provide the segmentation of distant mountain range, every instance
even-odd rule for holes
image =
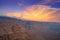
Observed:
[[[26,30],[29,33],[29,35],[32,35],[33,38],[33,40],[60,40],[60,23],[57,22],[37,22],[37,21],[21,20],[21,19],[16,19],[16,18],[7,17],[7,16],[0,16],[0,25],[3,23],[4,24],[4,23],[7,23],[7,25],[10,25],[10,24],[13,25],[14,24],[15,25],[15,24],[18,24],[17,27],[18,27],[18,25],[23,28],[26,29]],[[1,29],[1,26],[0,26],[0,29]],[[13,29],[14,29],[14,26],[13,26]],[[32,34],[30,34],[31,32]],[[9,27],[9,26],[8,26]],[[19,28],[18,28],[19,29]],[[0,32],[1,32],[1,31]],[[1,35],[1,34],[0,35]],[[33,34],[33,35],[32,34]],[[34,37],[33,36],[34,36]],[[35,38],[35,39],[34,38]],[[27,40],[27,39],[26,40]],[[32,40],[32,39],[31,39]]]

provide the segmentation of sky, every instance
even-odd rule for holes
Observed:
[[[45,21],[54,22],[52,21],[56,22],[60,22],[60,0],[0,0],[0,16],[6,16],[13,17],[26,20],[41,21]]]

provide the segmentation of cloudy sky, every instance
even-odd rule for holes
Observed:
[[[41,21],[45,21],[54,22],[52,21],[56,22],[60,22],[60,0],[0,0],[0,16],[6,16],[13,17],[26,20]]]

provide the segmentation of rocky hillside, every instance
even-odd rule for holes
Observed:
[[[23,27],[22,23],[20,23],[17,21],[18,20],[14,18],[4,17],[1,16],[0,19],[0,40],[33,40],[32,37],[31,33],[28,33],[26,29],[24,28]]]
[[[22,20],[14,18],[7,17],[3,16],[0,16],[0,40],[60,40],[60,23],[52,22],[42,22],[30,21],[26,20],[28,21],[25,20]]]

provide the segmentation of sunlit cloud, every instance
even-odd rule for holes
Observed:
[[[25,5],[23,6],[30,5],[38,4],[41,5],[47,5],[52,7],[56,7],[57,6],[58,7],[59,6],[60,8],[59,4],[60,6],[60,0],[19,0],[18,2],[18,6],[20,6]]]
[[[26,9],[20,12],[8,12],[7,11],[6,16],[13,17],[25,20],[38,21],[43,21],[47,22],[45,21],[50,22],[60,22],[60,9],[54,8],[48,7],[50,6],[37,5],[33,5],[26,8]]]

